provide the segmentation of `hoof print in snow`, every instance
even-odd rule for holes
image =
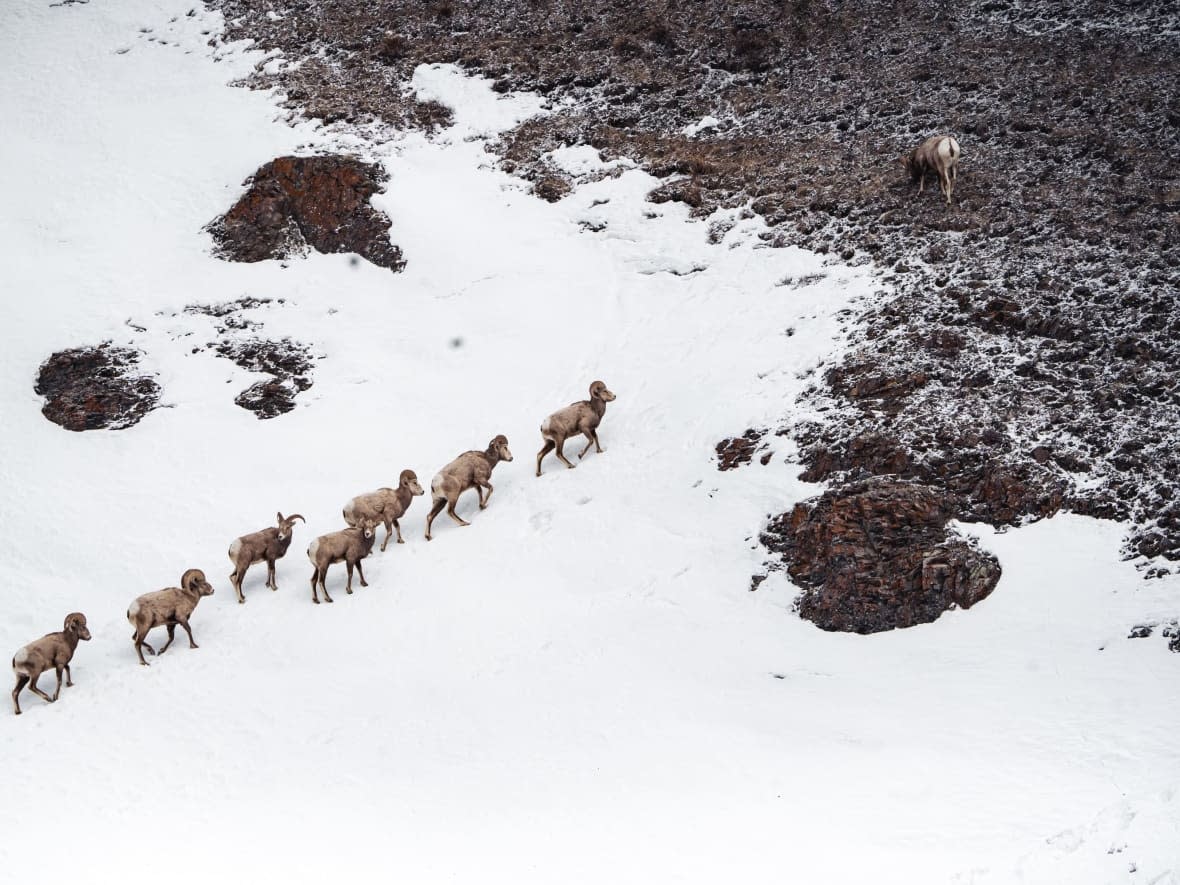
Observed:
[[[41,365],[34,390],[47,399],[41,411],[47,419],[71,431],[102,429],[122,429],[134,425],[158,405],[161,389],[153,377],[138,373],[141,352],[131,348],[112,346],[109,341],[95,347],[85,347],[56,352]]]
[[[381,190],[387,177],[379,166],[348,157],[331,155],[307,157],[279,157],[260,168],[245,184],[247,191],[232,208],[207,226],[216,244],[215,254],[229,261],[252,262],[307,254],[312,248],[322,253],[354,253],[379,266],[400,272],[405,266],[401,250],[389,240],[390,219],[370,206],[370,197]]]
[[[800,615],[825,630],[870,633],[930,622],[952,607],[969,608],[992,593],[1002,573],[998,561],[972,543],[947,531],[947,523],[955,514],[953,502],[942,492],[930,486],[876,477],[836,488],[773,519],[761,537],[763,544],[784,557],[789,575],[803,590],[797,604]]]
[[[715,447],[718,463],[718,470],[725,471],[735,469],[743,464],[751,462],[754,453],[760,449],[759,444],[767,432],[763,430],[748,429],[742,436],[729,438],[718,443]],[[762,463],[766,464],[768,459],[763,459]]]
[[[253,339],[237,340],[222,339],[213,346],[221,356],[229,359],[242,368],[271,375],[271,379],[253,384],[234,399],[236,404],[255,413],[261,419],[273,418],[295,409],[295,396],[311,387],[312,357],[308,345],[286,338],[278,340]]]

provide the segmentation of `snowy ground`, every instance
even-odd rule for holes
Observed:
[[[206,47],[217,20],[174,0],[56,6],[20,0],[0,36],[3,333],[0,391],[5,426],[0,525],[9,539],[0,646],[14,650],[82,609],[95,636],[75,657],[75,683],[53,707],[26,693],[23,716],[0,715],[5,801],[0,808],[0,879],[10,882],[55,863],[63,846],[91,880],[133,875],[316,882],[366,870],[420,882],[1180,882],[1180,710],[1174,702],[1177,660],[1160,640],[1124,641],[1129,625],[1173,615],[1177,579],[1144,582],[1116,558],[1122,527],[1069,516],[981,540],[1002,559],[1004,579],[987,602],[924,627],[872,637],[824,634],[791,614],[792,587],[778,575],[747,592],[762,559],[754,539],[766,516],[813,492],[780,451],[770,469],[716,473],[711,454],[718,438],[781,415],[816,366],[840,346],[836,313],[875,288],[873,279],[800,251],[755,249],[756,222],[743,221],[716,247],[676,206],[644,203],[652,179],[636,171],[584,185],[553,206],[491,168],[481,139],[540,108],[528,96],[505,99],[447,69],[419,69],[414,88],[456,107],[457,125],[431,142],[416,134],[368,144],[306,124],[288,127],[269,96],[225,85],[260,60],[240,47]],[[382,207],[409,262],[400,276],[339,255],[239,266],[212,259],[201,227],[231,204],[247,174],[279,153],[342,146],[383,162],[392,177]],[[488,511],[464,498],[470,529],[440,518],[427,545],[420,499],[402,522],[407,542],[369,559],[369,586],[348,597],[334,568],[335,606],[311,605],[305,549],[312,536],[338,528],[342,502],[413,467],[426,482],[440,465],[503,432],[517,459],[497,467]],[[109,339],[145,349],[169,404],[127,431],[71,434],[42,419],[31,378],[50,351]],[[266,422],[232,404],[251,376],[205,350],[213,321],[180,309],[245,296],[286,300],[248,312],[273,337],[290,334],[323,356],[294,413]],[[180,641],[149,669],[137,665],[123,612],[137,594],[175,584],[186,567],[203,567],[217,589],[193,618],[199,651]],[[542,479],[532,476],[540,419],[578,397],[599,376],[617,393],[600,433],[607,450],[568,472],[551,458]],[[268,524],[278,509],[306,514],[272,594],[255,566],[240,607],[226,579],[230,539]],[[593,173],[594,158],[576,149],[553,158],[577,173]],[[779,283],[822,273],[812,286]]]

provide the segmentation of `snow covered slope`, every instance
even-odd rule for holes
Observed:
[[[74,657],[75,684],[51,707],[26,694],[24,716],[0,715],[5,800],[0,809],[0,878],[11,882],[66,859],[97,881],[141,875],[179,880],[322,882],[364,872],[419,882],[1180,882],[1180,712],[1173,700],[1177,660],[1158,642],[1122,642],[1129,623],[1166,614],[1175,579],[1145,583],[1116,559],[1121,527],[1069,517],[982,539],[1006,568],[999,589],[980,606],[917,629],[870,637],[824,634],[790,613],[793,589],[780,575],[747,592],[762,557],[754,539],[766,516],[811,493],[781,449],[768,470],[717,473],[711,448],[724,434],[778,417],[841,341],[838,313],[877,285],[861,272],[798,251],[757,249],[758,222],[742,219],[718,246],[676,206],[643,201],[654,180],[635,170],[586,184],[553,206],[491,167],[483,138],[542,108],[530,96],[504,97],[448,68],[420,69],[411,88],[455,107],[456,126],[431,141],[416,133],[372,144],[306,124],[288,126],[266,95],[226,86],[261,60],[241,47],[206,47],[218,20],[175,0],[58,5],[20,0],[0,38],[3,327],[0,392],[5,428],[0,521],[8,547],[0,607],[0,648],[16,649],[82,609],[95,636]],[[325,148],[355,150],[384,164],[392,180],[378,201],[409,264],[399,275],[339,255],[238,266],[213,259],[201,227],[233,202],[246,175],[277,154]],[[412,467],[425,482],[441,464],[506,433],[517,459],[497,467],[489,509],[463,498],[469,529],[440,518],[427,545],[420,499],[402,522],[406,542],[368,560],[369,587],[313,607],[304,550],[313,536],[339,527],[342,503]],[[169,405],[126,431],[71,434],[42,419],[31,379],[50,351],[109,339],[144,349]],[[232,399],[253,377],[205,349],[214,321],[182,308],[246,297],[275,299],[246,313],[271,337],[292,336],[323,356],[294,413],[260,422]],[[199,651],[180,641],[148,669],[137,665],[123,611],[137,594],[175,584],[186,567],[204,568],[217,589],[193,617]],[[539,422],[600,377],[618,394],[600,430],[606,453],[533,477]],[[273,594],[255,565],[238,606],[227,579],[229,541],[270,523],[276,510],[305,513]],[[588,176],[595,160],[575,150],[554,159]]]

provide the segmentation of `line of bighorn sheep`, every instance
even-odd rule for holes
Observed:
[[[387,533],[380,549],[384,551],[395,529],[398,543],[404,543],[399,523],[414,497],[425,494],[413,470],[402,470],[397,489],[384,488],[352,498],[342,509],[347,528],[315,538],[306,552],[312,564],[311,589],[313,602],[319,604],[318,587],[327,603],[332,603],[326,584],[329,566],[344,561],[347,570],[346,593],[351,594],[354,568],[362,586],[367,586],[361,563],[371,552],[378,526],[383,524]],[[69,665],[79,641],[91,639],[84,614],[75,612],[66,616],[63,631],[48,634],[18,650],[11,663],[17,680],[12,695],[16,715],[21,713],[18,696],[25,686],[48,702],[57,701],[65,672],[67,686],[73,686]],[[165,626],[169,637],[159,654],[171,646],[177,624],[185,629],[192,649],[197,647],[188,621],[201,598],[215,592],[200,569],[188,569],[181,578],[180,586],[142,595],[132,602],[126,614],[135,631],[132,640],[141,664],[148,666],[142,651],[158,654],[144,639],[153,628]],[[494,489],[489,480],[497,463],[513,460],[505,435],[496,435],[484,451],[466,451],[439,471],[431,482],[432,506],[426,521],[425,539],[431,541],[433,520],[444,509],[461,526],[470,525],[454,511],[460,494],[474,487],[479,498],[479,509],[485,509]],[[540,427],[544,443],[536,458],[536,476],[541,476],[541,462],[551,450],[569,468],[576,466],[564,456],[563,446],[572,436],[583,435],[588,439],[578,458],[584,457],[592,444],[599,453],[603,451],[596,434],[607,404],[616,398],[600,380],[590,385],[590,399],[577,402],[550,415]],[[285,517],[279,511],[276,526],[238,537],[227,551],[234,568],[229,577],[240,604],[246,602],[241,587],[250,565],[266,561],[268,571],[266,586],[276,591],[275,562],[285,556],[291,542],[295,521],[306,521],[299,513]],[[923,193],[926,175],[933,172],[949,207],[962,151],[955,137],[943,134],[930,137],[901,159],[902,167]],[[52,668],[58,681],[52,698],[37,686],[38,677]]]
[[[384,524],[387,533],[380,549],[384,551],[395,529],[398,543],[404,543],[398,519],[404,516],[414,497],[425,494],[413,470],[402,470],[397,489],[384,488],[352,498],[342,509],[347,528],[315,538],[306,551],[313,568],[311,579],[312,601],[319,604],[318,587],[327,603],[333,603],[325,585],[329,566],[344,561],[347,572],[346,593],[352,594],[352,575],[355,567],[362,587],[366,585],[361,562],[373,549],[377,527]],[[141,595],[131,603],[125,615],[134,629],[132,640],[141,665],[148,666],[142,650],[162,655],[173,642],[176,626],[182,626],[192,648],[197,648],[189,621],[200,599],[215,592],[202,570],[187,569],[178,586]],[[85,615],[76,611],[66,616],[62,631],[49,634],[19,649],[11,661],[16,680],[12,695],[15,713],[20,715],[19,694],[25,686],[51,704],[59,698],[64,671],[67,686],[73,686],[70,664],[79,641],[91,639]],[[502,461],[513,461],[506,436],[496,435],[484,451],[467,451],[438,471],[431,484],[432,507],[427,518],[425,537],[429,542],[433,520],[444,509],[461,526],[470,525],[454,511],[459,497],[467,489],[476,488],[481,510],[486,508],[494,487],[489,482],[493,468]],[[552,450],[569,469],[575,468],[562,452],[566,440],[582,434],[588,440],[578,457],[583,458],[591,446],[603,453],[597,433],[608,403],[616,398],[601,380],[590,385],[590,399],[576,402],[548,416],[540,427],[544,443],[536,458],[536,476],[542,476],[542,459]],[[229,577],[240,604],[246,601],[241,587],[250,566],[264,561],[268,566],[266,586],[277,591],[275,561],[284,557],[291,543],[295,521],[306,521],[298,514],[277,513],[277,525],[239,537],[231,543],[227,554],[234,567]],[[169,638],[158,652],[145,641],[149,631],[163,625]],[[58,682],[52,698],[37,686],[39,676],[54,669]]]

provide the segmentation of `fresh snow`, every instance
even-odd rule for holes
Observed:
[[[22,716],[0,715],[5,798],[0,808],[0,877],[13,882],[65,865],[84,879],[323,882],[362,872],[415,882],[1180,883],[1180,708],[1174,700],[1178,659],[1160,638],[1125,640],[1130,625],[1175,617],[1176,577],[1144,582],[1117,554],[1124,527],[1068,515],[1003,534],[968,526],[1005,566],[1001,585],[984,603],[926,626],[869,637],[823,633],[791,613],[795,590],[779,572],[749,593],[765,557],[755,539],[767,517],[820,490],[800,482],[785,440],[772,437],[773,462],[718,474],[712,445],[750,426],[773,426],[842,346],[840,315],[879,287],[867,272],[796,250],[759,248],[757,219],[740,219],[717,246],[680,206],[643,201],[656,181],[634,168],[584,184],[552,206],[494,167],[486,139],[543,108],[536,96],[503,97],[448,66],[420,67],[408,89],[455,108],[456,126],[431,140],[415,132],[370,141],[305,122],[292,126],[269,95],[228,86],[265,58],[243,46],[206,46],[219,18],[176,0],[61,5],[18,0],[0,37],[3,339],[0,380],[5,432],[0,519],[8,549],[0,638],[13,651],[82,609],[95,636],[74,657],[74,685],[52,707],[25,691]],[[276,155],[325,149],[357,151],[389,170],[388,192],[376,199],[409,263],[402,275],[336,255],[241,266],[213,259],[202,226],[234,202],[247,175]],[[345,596],[341,565],[329,574],[335,605],[311,605],[306,545],[339,525],[342,503],[412,467],[426,485],[438,466],[503,432],[517,458],[496,468],[488,510],[463,497],[464,529],[441,516],[429,545],[421,538],[427,500],[416,500],[401,525],[407,541],[367,560],[368,587]],[[71,434],[44,420],[31,383],[51,351],[108,340],[143,348],[168,405],[127,431]],[[232,401],[255,377],[209,351],[214,321],[181,309],[248,296],[276,300],[246,313],[271,338],[290,335],[322,357],[294,413],[261,422]],[[217,589],[193,617],[199,651],[180,639],[148,669],[137,665],[124,610],[136,595],[175,584],[186,567],[202,567]],[[601,377],[618,394],[600,430],[605,449],[567,471],[550,455],[542,479],[532,475],[540,421]],[[305,513],[272,594],[254,565],[240,607],[226,578],[230,540],[271,523],[277,510]],[[592,171],[580,147],[554,160]]]

